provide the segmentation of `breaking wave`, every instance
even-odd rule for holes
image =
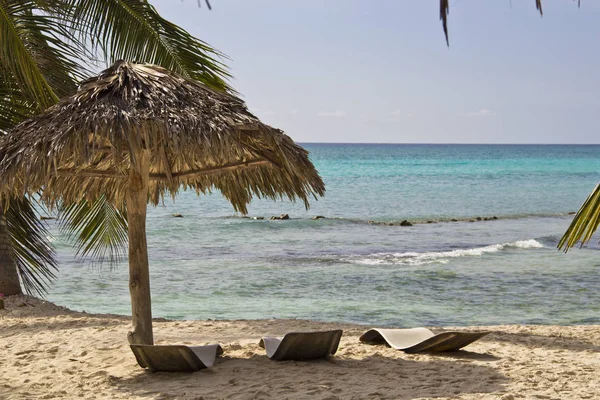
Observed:
[[[482,256],[489,253],[495,253],[509,249],[527,249],[542,248],[546,246],[534,239],[526,240],[509,243],[492,245],[467,249],[460,249],[448,251],[432,252],[425,252],[421,253],[417,252],[391,253],[376,253],[365,256],[361,255],[346,257],[342,261],[358,264],[369,265],[418,265],[435,263],[444,264],[448,262],[448,259],[461,257],[478,256]]]

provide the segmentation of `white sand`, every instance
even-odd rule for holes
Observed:
[[[125,338],[131,321],[123,316],[77,313],[33,298],[16,296],[6,299],[7,309],[0,311],[0,399],[268,399],[416,399],[439,398],[466,399],[600,399],[600,326],[502,326],[458,328],[464,330],[493,330],[492,334],[468,346],[465,351],[442,355],[411,355],[382,346],[372,346],[359,343],[358,338],[367,327],[296,320],[224,321],[155,321],[154,332],[156,344],[185,344],[196,345],[220,342],[226,352],[212,368],[194,373],[148,373],[138,366]],[[344,332],[338,353],[332,359],[309,362],[276,362],[268,360],[257,344],[262,335],[282,335],[289,331],[321,330],[341,327]]]

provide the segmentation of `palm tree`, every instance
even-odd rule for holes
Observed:
[[[135,60],[159,65],[219,90],[232,91],[225,81],[230,77],[222,61],[223,55],[208,45],[160,16],[148,0],[0,0],[0,66],[3,72],[0,76],[0,133],[4,133],[21,121],[53,105],[60,98],[74,93],[80,80],[102,59],[108,65],[119,59]],[[37,214],[31,198],[23,197],[23,193],[15,193],[14,199],[0,209],[0,293],[9,295],[21,293],[20,281],[27,293],[43,294],[56,269],[53,251],[47,240],[47,233]],[[127,237],[126,218],[102,198],[93,204],[83,203],[68,206],[61,215],[66,229],[76,236],[78,249],[83,254],[102,256],[107,254],[114,255],[117,250],[123,248]]]

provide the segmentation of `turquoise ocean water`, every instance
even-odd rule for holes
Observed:
[[[249,217],[265,217],[264,221],[241,217],[218,193],[203,198],[184,191],[174,201],[148,211],[148,239],[154,316],[178,319],[226,319],[297,318],[381,325],[476,325],[514,323],[565,324],[600,324],[600,254],[596,239],[583,250],[573,249],[566,255],[556,250],[556,243],[569,224],[572,216],[600,179],[600,145],[448,145],[304,144],[327,186],[326,196],[312,203],[310,211],[288,201],[254,201],[249,208]],[[90,312],[130,314],[126,260],[112,268],[107,264],[99,268],[76,258],[65,238],[51,225],[59,255],[60,273],[47,298],[72,309]],[[291,220],[269,221],[269,216],[289,213]],[[404,219],[416,223],[411,228],[396,225]],[[468,222],[497,216],[497,220]],[[173,213],[183,214],[184,218],[172,218]],[[312,221],[317,214],[327,218]]]

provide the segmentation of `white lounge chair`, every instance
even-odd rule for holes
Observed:
[[[148,369],[152,372],[158,371],[177,372],[192,372],[207,368],[213,365],[217,356],[222,354],[223,350],[221,346],[217,344],[190,347],[182,345],[149,345],[131,344],[130,346],[140,366]]]
[[[265,337],[260,340],[259,346],[265,348],[268,358],[279,361],[286,360],[306,360],[322,358],[335,354],[338,348],[343,331],[341,330],[332,330],[334,331],[312,332],[294,332],[286,334],[283,338],[271,337]]]
[[[432,352],[455,351],[473,342],[490,333],[489,331],[471,332],[443,332],[437,335],[428,329],[424,328],[400,329],[378,329],[374,328],[364,333],[359,340],[362,342],[370,344],[385,344],[395,349],[402,350],[408,353],[425,352]]]

